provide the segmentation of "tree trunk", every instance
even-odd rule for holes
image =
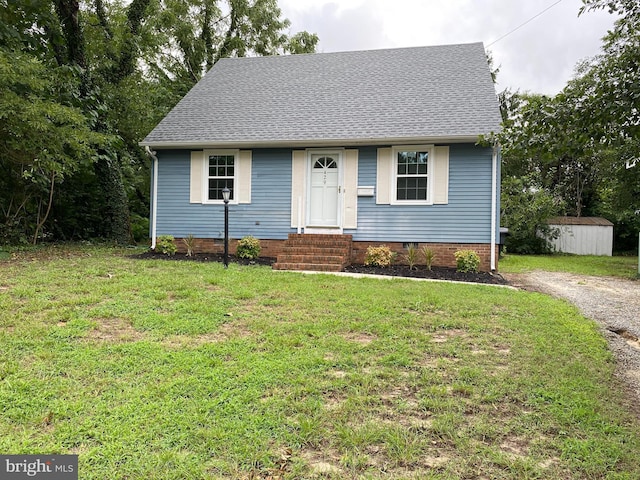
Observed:
[[[33,245],[36,245],[39,233],[41,229],[44,225],[51,211],[53,203],[54,190],[55,182],[55,177],[56,175],[54,171],[51,176],[49,198],[46,212],[42,218],[40,218],[40,211],[42,203],[41,200],[38,207],[38,214],[37,223],[33,238]]]

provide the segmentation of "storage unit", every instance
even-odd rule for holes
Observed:
[[[556,217],[548,220],[548,225],[559,234],[556,239],[549,239],[550,243],[555,251],[581,255],[590,255],[611,256],[613,247],[613,223],[602,217]]]

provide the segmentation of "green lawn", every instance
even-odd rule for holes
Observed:
[[[0,263],[0,452],[7,454],[46,453],[78,453],[81,479],[254,479],[265,478],[460,479],[640,479],[640,422],[630,411],[612,373],[615,365],[597,328],[566,303],[538,294],[487,286],[350,278],[277,272],[265,267],[246,267],[126,258],[126,252],[87,247],[26,253]]]
[[[629,278],[637,278],[638,270],[638,257],[628,256],[586,256],[559,254],[551,255],[520,255],[508,254],[499,260],[499,270],[504,273],[521,273],[534,270],[551,271],[561,271],[585,275],[622,277]]]

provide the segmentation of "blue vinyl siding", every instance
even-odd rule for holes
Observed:
[[[251,204],[229,205],[229,233],[231,238],[239,238],[250,235],[266,239],[286,239],[289,232],[294,231],[290,229],[291,149],[272,149],[270,150],[252,150],[252,193]],[[189,203],[190,193],[190,151],[168,151],[158,151],[159,162],[157,235],[169,234],[179,238],[191,234],[199,238],[224,238],[224,206],[219,204],[203,204]]]
[[[417,206],[413,205],[376,205],[375,197],[358,197],[358,229],[345,229],[357,241],[406,242],[490,243],[491,187],[492,149],[468,144],[452,144],[450,148],[449,204],[445,205]],[[295,232],[291,227],[291,178],[292,151],[288,149],[255,149],[252,153],[252,193],[251,204],[230,205],[230,236],[236,239],[250,234],[263,239],[285,239],[288,233]],[[159,151],[158,209],[157,235],[170,234],[180,238],[190,234],[203,238],[223,238],[223,205],[189,204],[190,152],[181,150]],[[377,147],[359,147],[358,186],[376,186]]]
[[[358,229],[344,232],[353,234],[355,240],[369,241],[483,243],[490,243],[491,185],[491,172],[492,150],[471,145],[455,145],[450,145],[449,173],[449,203],[445,205],[415,206],[391,205],[377,205],[374,197],[360,197],[358,201]],[[360,148],[359,161],[359,185],[376,185],[377,148]]]

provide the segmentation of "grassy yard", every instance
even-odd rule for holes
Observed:
[[[587,256],[558,254],[552,255],[516,255],[510,254],[500,259],[499,264],[500,271],[506,273],[520,273],[534,270],[551,271],[561,271],[585,275],[622,277],[627,278],[637,278],[638,272],[638,257],[630,256]]]
[[[265,267],[229,266],[126,258],[126,252],[95,248],[43,250],[0,262],[0,453],[78,453],[81,479],[254,479],[265,478],[460,479],[640,479],[640,422],[630,411],[612,373],[615,365],[595,324],[581,317],[575,308],[546,296],[497,287],[367,279],[275,272]]]

